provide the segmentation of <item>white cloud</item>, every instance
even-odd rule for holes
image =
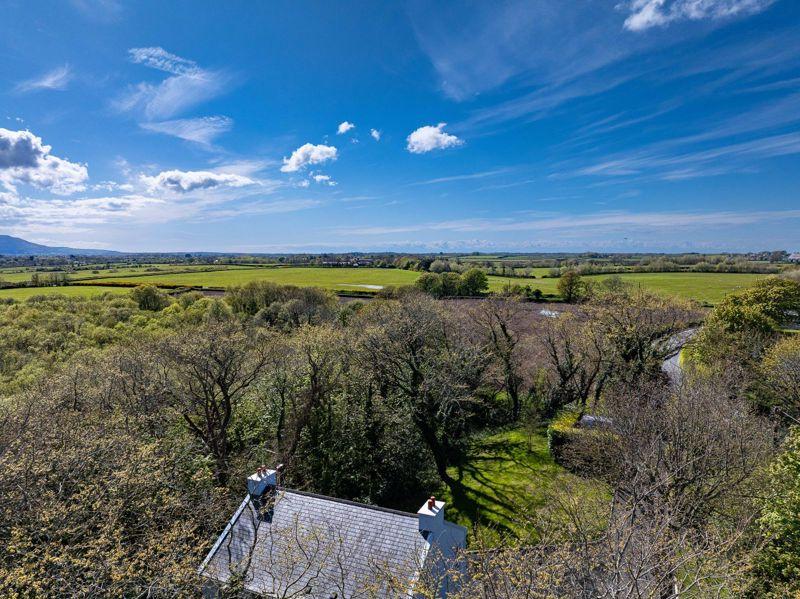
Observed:
[[[376,141],[379,141],[381,138],[381,132],[378,130],[374,128],[370,130],[370,134],[372,138]]]
[[[626,29],[633,31],[641,31],[658,26],[664,26],[676,21],[689,20],[717,19],[757,13],[769,7],[776,0],[632,0],[624,6],[631,13],[625,21],[624,25]]]
[[[101,181],[90,186],[90,189],[94,191],[102,191],[109,192],[120,191],[131,192],[134,190],[134,186],[129,183],[117,183],[119,182],[108,180],[110,181]]]
[[[333,186],[337,185],[336,181],[332,180],[332,178],[328,175],[321,174],[317,174],[312,177],[318,183],[325,184],[329,186]]]
[[[337,232],[342,235],[374,235],[385,236],[393,234],[426,231],[484,232],[547,231],[573,231],[579,235],[598,230],[621,230],[627,232],[634,230],[674,230],[679,227],[718,228],[729,226],[740,226],[800,219],[800,209],[737,212],[731,211],[681,212],[649,212],[635,213],[623,211],[579,214],[547,213],[536,214],[534,220],[522,220],[518,218],[477,218],[432,222],[421,222],[405,225],[341,227]]]
[[[231,78],[223,71],[214,71],[201,68],[193,61],[172,54],[159,47],[135,48],[128,51],[133,62],[172,74],[157,85],[145,82],[133,86],[121,97],[114,102],[115,107],[121,111],[141,110],[146,118],[151,121],[169,118],[191,107],[227,92]]]
[[[144,47],[142,48],[133,48],[129,49],[130,60],[135,63],[144,65],[176,75],[181,75],[198,71],[199,69],[197,65],[194,61],[180,57],[167,51],[160,47]]]
[[[506,173],[513,169],[507,168],[501,168],[492,170],[473,173],[441,177],[412,183],[409,185],[422,185],[443,183],[467,180],[480,179],[494,176]]]
[[[306,143],[295,150],[289,158],[284,158],[281,172],[296,172],[312,164],[318,164],[337,159],[337,148],[333,146],[329,146],[321,144],[317,145]]]
[[[240,175],[207,171],[190,171],[171,170],[162,172],[155,176],[142,176],[141,178],[151,191],[165,190],[183,193],[199,190],[203,190],[222,187],[242,187],[255,184],[254,180]]]
[[[178,119],[165,121],[140,123],[141,127],[147,130],[174,136],[189,141],[195,142],[204,145],[210,145],[216,137],[230,130],[233,125],[233,120],[225,116],[210,116],[190,119]]]
[[[16,131],[0,128],[0,183],[7,191],[16,192],[15,185],[21,183],[47,189],[56,194],[65,195],[84,190],[88,174],[87,165],[71,162],[50,154],[51,146],[43,144],[42,139],[29,131]]]
[[[61,67],[56,68],[38,77],[27,80],[21,82],[15,87],[15,91],[22,93],[31,91],[46,90],[62,90],[66,89],[67,85],[72,78],[72,73],[68,64]]]
[[[435,126],[423,126],[417,129],[408,136],[407,141],[407,150],[412,153],[426,153],[436,149],[445,149],[451,147],[455,147],[463,144],[464,142],[456,136],[444,132],[443,129],[447,124],[442,122]]]
[[[337,130],[337,134],[341,135],[346,133],[351,130],[355,128],[354,124],[347,121],[343,121],[345,122],[340,123]]]

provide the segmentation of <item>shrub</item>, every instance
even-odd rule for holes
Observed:
[[[562,463],[565,448],[575,436],[581,432],[575,426],[581,414],[576,410],[564,410],[555,417],[547,428],[548,449],[556,462]]]
[[[160,311],[171,303],[169,298],[161,291],[156,287],[152,285],[140,285],[131,291],[131,297],[138,305],[141,310]]]

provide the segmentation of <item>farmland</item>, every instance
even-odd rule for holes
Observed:
[[[134,277],[118,276],[101,279],[104,284],[117,283],[127,284],[131,283],[209,287],[226,287],[243,284],[253,281],[269,281],[281,284],[301,286],[315,286],[327,289],[347,291],[360,290],[368,290],[391,285],[412,285],[420,273],[398,269],[286,267],[287,268],[269,268],[229,269],[207,272],[196,272],[176,274],[165,273]]]
[[[301,286],[316,286],[340,292],[357,291],[371,291],[381,287],[413,284],[419,276],[420,272],[395,269],[361,268],[323,268],[305,267],[249,268],[236,267],[208,271],[197,269],[193,272],[164,272],[147,274],[138,269],[134,277],[127,273],[119,273],[107,277],[95,274],[92,280],[105,285],[119,284],[123,285],[140,284],[223,288],[259,280]],[[763,275],[732,273],[687,273],[629,273],[618,275],[623,280],[659,293],[678,296],[711,304],[718,302],[728,293],[750,285]],[[557,278],[516,278],[489,276],[489,291],[500,291],[507,283],[525,285],[540,289],[547,296],[557,296]],[[598,282],[613,275],[596,275],[584,277],[588,281]]]
[[[35,295],[58,293],[70,296],[88,296],[110,290],[121,292],[124,288],[139,284],[216,288],[220,289],[256,281],[268,281],[280,284],[303,286],[316,286],[338,292],[372,292],[387,286],[413,285],[421,272],[397,269],[365,268],[266,267],[169,265],[151,265],[144,267],[73,271],[68,275],[74,285],[63,287],[20,288],[0,290],[0,298],[9,297],[21,300]],[[729,293],[750,285],[764,275],[733,273],[627,273],[618,275],[622,280],[655,292],[691,299],[713,305]],[[534,289],[540,289],[547,298],[558,299],[557,278],[542,277],[538,271],[533,278],[489,276],[489,291],[501,291],[506,284],[529,286]],[[29,280],[34,271],[19,270],[0,274],[0,278],[9,282],[20,282]],[[613,275],[594,275],[583,277],[586,281],[599,282]]]
[[[4,289],[0,290],[0,299],[14,299],[20,301],[36,296],[57,294],[69,297],[91,297],[106,293],[111,293],[116,294],[127,293],[129,289],[121,287],[114,287],[92,286],[85,286],[38,287],[27,287]]]

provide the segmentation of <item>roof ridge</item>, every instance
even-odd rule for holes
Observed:
[[[418,518],[417,514],[380,506],[358,502],[350,500],[304,491],[282,487],[277,487],[284,492],[288,492],[319,499],[332,501],[348,505],[379,511],[412,518]]]

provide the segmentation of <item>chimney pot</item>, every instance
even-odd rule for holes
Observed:
[[[425,532],[437,534],[444,528],[444,513],[445,503],[441,501],[437,501],[432,495],[422,506],[418,511],[419,530]]]

